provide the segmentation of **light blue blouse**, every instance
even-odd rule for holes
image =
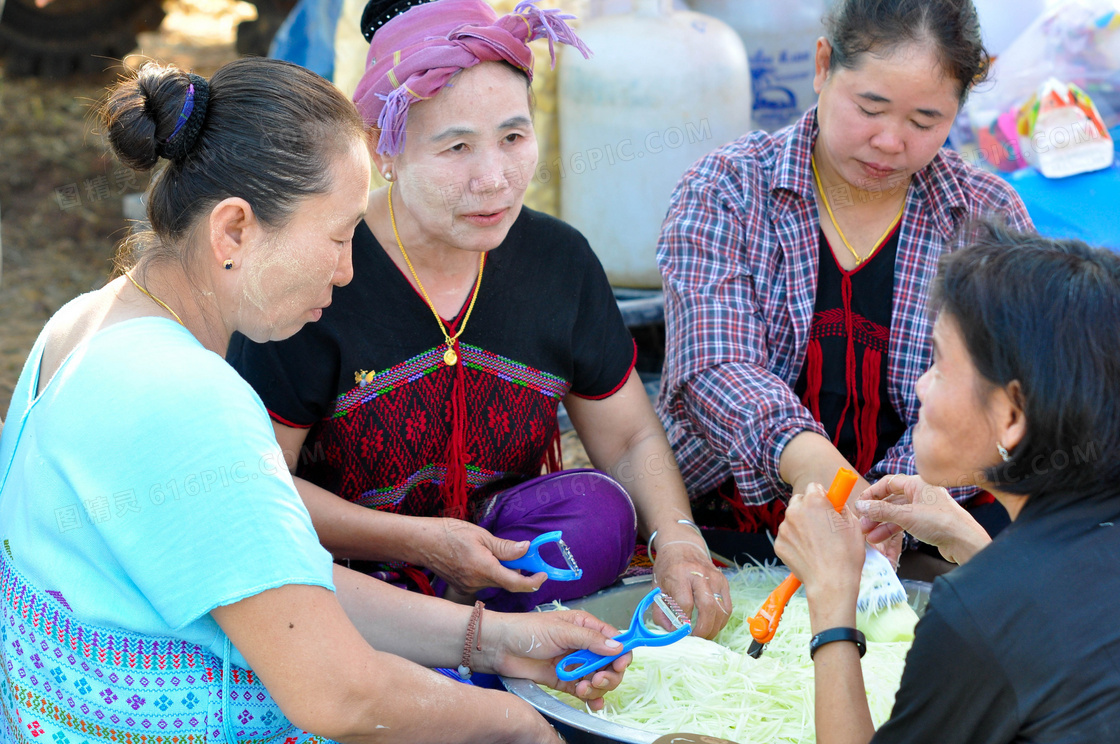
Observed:
[[[205,349],[186,329],[164,318],[140,318],[104,328],[74,350],[40,394],[36,395],[46,333],[40,336],[20,377],[0,440],[0,533],[12,564],[32,585],[56,598],[84,623],[151,636],[178,638],[224,657],[226,638],[208,612],[286,583],[333,587],[331,557],[321,546],[285,465],[268,416],[258,396],[221,357]],[[229,656],[234,666],[248,666],[235,648]]]

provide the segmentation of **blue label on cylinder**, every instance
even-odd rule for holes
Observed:
[[[814,70],[812,52],[807,50],[791,50],[783,49],[775,55],[760,49],[751,55],[749,62],[752,76],[753,106],[754,125],[770,132],[794,122],[809,104]]]

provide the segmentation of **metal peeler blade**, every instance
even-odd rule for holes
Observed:
[[[663,646],[668,645],[688,635],[691,631],[691,626],[672,597],[663,597],[661,589],[655,587],[642,600],[634,611],[629,629],[614,638],[622,644],[621,650],[614,655],[603,656],[586,649],[576,651],[563,658],[555,667],[558,679],[566,681],[576,680],[606,665],[611,661],[636,647],[645,646]],[[646,612],[656,603],[673,623],[682,623],[670,632],[655,632],[647,628],[644,619]]]
[[[562,539],[562,531],[552,531],[540,535],[531,541],[529,549],[524,556],[510,561],[500,561],[507,568],[545,573],[549,579],[561,581],[571,581],[580,579],[583,573],[572,554],[570,549]],[[553,566],[545,561],[539,554],[541,546],[550,542],[555,543],[559,549],[568,567],[566,570]]]
[[[689,624],[690,620],[684,613],[676,601],[669,595],[662,593],[653,598],[655,603],[669,620],[675,630]]]
[[[560,551],[563,558],[571,571],[577,572],[582,576],[582,570],[578,565],[570,549],[562,539],[557,539],[556,544]]]

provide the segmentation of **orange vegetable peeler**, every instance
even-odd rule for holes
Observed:
[[[773,639],[786,605],[795,592],[800,588],[802,582],[792,574],[773,590],[756,615],[748,621],[753,641],[747,653],[753,658],[760,658],[766,644]],[[842,509],[858,479],[857,474],[845,468],[840,468],[827,493],[827,497],[838,513]]]

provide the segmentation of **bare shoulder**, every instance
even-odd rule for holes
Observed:
[[[123,277],[108,283],[105,287],[80,295],[59,309],[50,319],[44,329],[46,337],[40,368],[40,390],[44,387],[72,351],[98,331],[113,324],[138,316],[136,306],[122,303],[119,297],[120,283],[125,281]]]

